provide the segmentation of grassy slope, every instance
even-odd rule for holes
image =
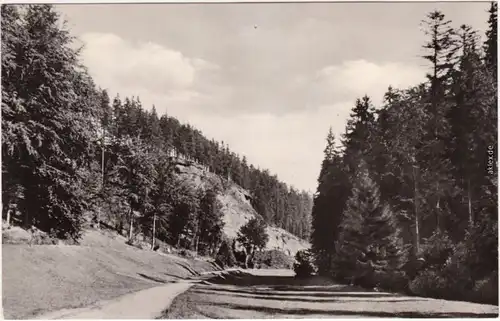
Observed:
[[[58,245],[14,245],[4,244],[2,248],[3,314],[5,318],[28,318],[35,315],[65,308],[83,307],[102,300],[112,299],[124,294],[159,285],[180,278],[188,278],[201,272],[215,270],[214,266],[206,261],[196,260],[189,260],[171,255],[161,254],[146,250],[142,250],[126,245],[120,236],[113,236],[108,232],[89,231],[85,236],[80,246]]]

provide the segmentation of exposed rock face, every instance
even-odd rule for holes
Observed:
[[[224,232],[228,237],[235,238],[240,227],[252,218],[260,216],[251,205],[251,196],[249,192],[239,186],[224,179],[213,173],[206,171],[204,167],[198,164],[184,160],[177,160],[175,167],[175,171],[181,181],[193,188],[199,188],[206,189],[216,187],[219,191],[218,198],[222,205],[222,210],[224,214]],[[297,251],[303,249],[311,247],[309,243],[280,228],[270,226],[266,227],[269,235],[269,240],[266,246],[267,250],[277,249],[282,251],[289,255],[294,256]]]

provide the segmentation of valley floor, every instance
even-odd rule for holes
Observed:
[[[292,270],[243,270],[236,269],[221,271],[213,264],[201,259],[192,259],[135,248],[124,243],[125,238],[102,230],[92,230],[87,232],[80,245],[48,245],[2,244],[2,280],[3,316],[7,319],[63,319],[188,318],[303,318],[358,317],[497,317],[498,306],[423,298],[371,291],[337,284],[323,278],[296,279]]]
[[[200,319],[205,318],[221,318],[225,319],[238,318],[319,318],[380,317],[498,317],[498,306],[416,297],[381,292],[369,291],[358,288],[330,283],[320,279],[296,280],[293,276],[293,271],[279,270],[252,270],[251,273],[240,272],[228,277],[223,277],[191,287],[188,291],[178,296],[173,302],[169,310],[163,317],[171,319],[178,318]]]

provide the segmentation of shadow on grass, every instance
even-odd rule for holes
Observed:
[[[189,266],[190,265],[184,264],[177,262],[177,265],[181,267],[185,270],[191,274],[191,276],[200,276],[201,274],[196,271]]]
[[[186,277],[181,277],[177,275],[166,273],[162,273],[165,275],[174,279],[186,280],[190,279]]]
[[[164,284],[169,282],[167,281],[157,277],[149,276],[145,274],[141,273],[138,273],[138,275],[146,279],[154,281],[159,283],[163,283]]]
[[[458,317],[467,318],[489,318],[498,317],[498,314],[488,313],[480,314],[482,313],[424,313],[409,311],[411,312],[395,312],[395,313],[376,311],[343,311],[312,309],[284,309],[256,306],[250,306],[238,304],[207,302],[196,302],[199,304],[209,305],[214,306],[214,305],[225,308],[235,310],[244,310],[251,311],[253,310],[273,315],[277,314],[294,315],[313,315],[342,316],[352,316],[375,317],[389,317],[412,318],[460,318]]]
[[[306,296],[315,297],[356,297],[377,298],[381,298],[400,297],[400,295],[391,294],[389,293],[367,292],[345,292],[339,291],[325,290],[321,292],[317,291],[298,291],[297,289],[297,294]],[[210,288],[210,290],[217,292],[227,292],[244,294],[255,295],[264,295],[270,297],[276,297],[278,300],[281,297],[286,297],[295,294],[289,293],[270,292],[275,290],[271,288],[269,292],[268,291],[245,289],[215,288]]]
[[[384,297],[383,301],[364,300],[360,299],[355,300],[349,299],[339,299],[341,298],[334,299],[335,295],[327,295],[332,299],[316,299],[312,298],[306,293],[295,294],[295,296],[299,295],[304,297],[300,298],[294,297],[288,297],[276,296],[271,293],[262,293],[256,294],[255,292],[251,292],[247,295],[232,293],[229,291],[227,291],[231,293],[224,293],[223,294],[224,290],[220,291],[200,289],[195,289],[193,293],[208,295],[219,295],[231,297],[238,297],[250,299],[277,301],[304,302],[302,303],[340,303],[351,302],[362,303],[385,302],[425,302],[429,300],[414,298],[416,299],[410,298]],[[350,297],[359,297],[361,296],[351,295]],[[347,297],[345,296],[338,296],[341,297]]]
[[[210,282],[217,284],[225,285],[248,286],[276,286],[283,285],[281,286],[292,285],[306,285],[308,280],[298,279],[288,276],[258,276],[247,273],[243,273],[238,275],[232,273],[223,278],[216,278]]]

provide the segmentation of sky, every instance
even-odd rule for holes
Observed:
[[[109,91],[112,98],[118,93],[123,97],[139,97],[144,107],[149,110],[154,105],[160,115],[166,113],[201,130],[208,138],[223,141],[235,152],[259,168],[266,168],[287,184],[311,192],[315,192],[327,134],[330,126],[337,137],[344,132],[347,119],[356,99],[367,93],[378,106],[387,87],[406,88],[423,81],[429,66],[421,57],[425,52],[421,48],[426,39],[420,24],[427,13],[435,9],[441,10],[456,28],[464,23],[473,26],[483,37],[487,24],[489,4],[484,2],[426,3],[411,2],[399,3],[316,3],[184,4],[69,4],[57,6],[72,33],[84,47],[81,58],[98,86]]]

